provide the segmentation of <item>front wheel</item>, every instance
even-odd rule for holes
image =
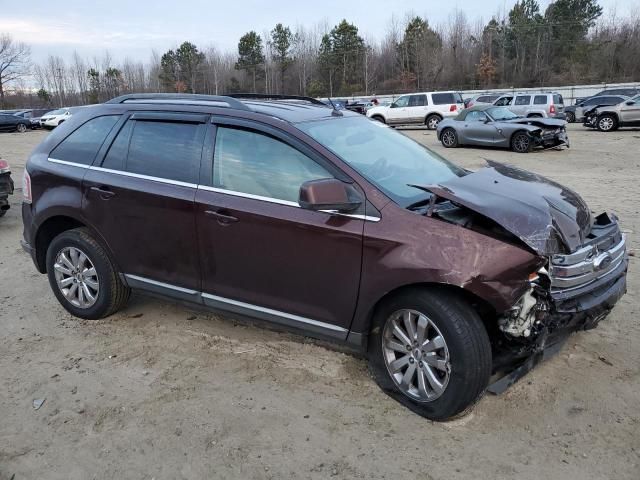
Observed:
[[[46,257],[47,272],[51,288],[62,306],[73,315],[85,319],[99,319],[109,316],[124,306],[128,299],[130,291],[122,282],[105,250],[94,238],[88,229],[80,228],[66,231],[55,237],[49,246]]]
[[[530,137],[528,133],[524,132],[516,132],[513,136],[511,140],[511,147],[514,152],[521,153],[527,153],[531,150],[532,146],[532,142]]]
[[[569,123],[574,123],[576,119],[575,118],[575,114],[572,112],[565,112],[566,120]]]
[[[441,134],[441,141],[442,145],[446,148],[453,148],[458,146],[458,141],[456,131],[452,128],[445,128]]]
[[[383,391],[418,414],[433,420],[445,420],[468,411],[481,397],[488,384],[492,366],[491,347],[487,333],[478,315],[463,298],[447,290],[415,288],[404,292],[391,298],[378,308],[375,314],[369,349],[369,363],[373,376]]]
[[[17,131],[20,133],[25,133],[27,130],[27,126],[23,124],[18,124],[17,127]]]
[[[617,120],[613,115],[607,114],[602,114],[597,120],[597,127],[599,131],[606,132],[611,131],[616,129],[618,125]]]

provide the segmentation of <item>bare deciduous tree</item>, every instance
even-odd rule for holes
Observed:
[[[30,73],[30,47],[22,42],[16,42],[9,34],[0,34],[0,105],[3,109],[5,105],[5,92],[8,85],[26,76]]]

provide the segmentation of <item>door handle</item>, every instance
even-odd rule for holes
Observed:
[[[115,192],[111,191],[108,186],[91,186],[90,190],[98,193],[101,199],[106,200],[107,200],[115,196]]]
[[[228,211],[224,210],[218,211],[206,210],[205,213],[208,216],[215,217],[219,224],[223,225],[227,225],[238,222],[238,218],[231,215]]]

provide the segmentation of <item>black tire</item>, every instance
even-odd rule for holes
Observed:
[[[520,153],[527,153],[531,151],[533,144],[531,138],[527,132],[523,131],[518,131],[513,134],[511,140],[511,148],[513,152]]]
[[[442,421],[467,413],[482,396],[488,385],[492,367],[491,347],[486,329],[478,315],[462,297],[446,289],[440,288],[416,288],[406,290],[384,302],[375,312],[369,344],[368,355],[370,369],[375,380],[384,392],[419,415],[435,421]],[[448,382],[442,394],[434,400],[421,402],[411,398],[401,391],[392,378],[385,363],[383,344],[383,334],[385,325],[396,311],[409,308],[428,316],[445,340],[450,356],[450,370]]]
[[[28,130],[26,125],[21,123],[19,124],[18,124],[16,128],[17,132],[21,133],[25,133]]]
[[[573,123],[576,121],[575,114],[572,112],[565,112],[566,121],[569,123]]]
[[[6,214],[8,210],[2,209],[0,209],[0,217],[2,217]]]
[[[616,130],[618,127],[618,121],[615,115],[605,113],[599,116],[596,121],[596,125],[598,130],[602,132],[607,132]]]
[[[92,320],[104,318],[116,312],[126,304],[130,295],[130,290],[121,280],[104,248],[97,242],[88,229],[83,227],[63,232],[54,238],[48,248],[46,255],[46,265],[50,285],[57,299],[66,310],[73,315],[80,318]],[[66,247],[74,247],[79,249],[87,255],[96,270],[100,288],[99,288],[95,302],[91,307],[81,308],[74,305],[67,299],[58,286],[54,271],[54,263],[59,252]]]
[[[385,118],[379,115],[375,115],[371,117],[374,120],[380,122],[384,124],[386,124]]]
[[[458,142],[457,132],[453,128],[447,127],[441,132],[440,138],[442,145],[446,148],[453,148],[458,147],[459,143]]]
[[[435,114],[430,114],[432,115],[427,116],[425,120],[425,124],[429,130],[433,130],[437,129],[438,124],[442,119],[443,118],[439,115]]]

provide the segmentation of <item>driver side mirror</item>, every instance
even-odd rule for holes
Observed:
[[[486,124],[490,123],[492,121],[487,117],[485,117],[484,122]]]
[[[627,106],[631,106],[636,104],[636,102],[631,100],[626,102],[625,102]]]
[[[300,188],[298,204],[305,209],[317,211],[324,210],[333,210],[339,212],[351,212],[361,207],[362,201],[353,187],[337,179],[330,178],[326,179],[313,180],[303,183]]]
[[[397,104],[395,102],[391,104],[390,107],[391,108],[397,108]]]

